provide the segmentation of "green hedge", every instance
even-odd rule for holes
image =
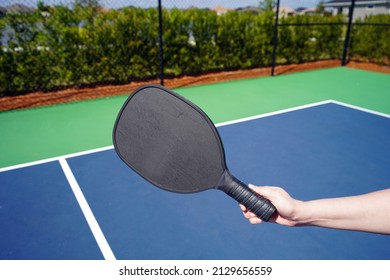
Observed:
[[[78,86],[106,83],[123,83],[136,79],[154,77],[158,70],[158,47],[157,43],[158,21],[158,15],[156,9],[136,9],[130,8],[105,12],[93,7],[77,7],[72,10],[65,6],[49,7],[47,11],[38,10],[31,14],[9,14],[1,22],[3,37],[6,32],[9,38],[7,44],[0,49],[0,91],[2,95],[40,90],[47,91],[61,87]]]
[[[345,36],[345,26],[337,23],[344,23],[344,19],[340,16],[330,17],[326,17],[318,15],[298,15],[300,16],[289,17],[281,20],[281,26],[279,27],[278,58],[281,63],[300,63],[306,61],[310,61],[322,59],[332,59],[341,58]],[[319,25],[309,25],[312,23],[316,23]]]
[[[390,15],[381,14],[383,15],[370,16],[364,20],[358,20],[352,31],[351,41],[352,39],[350,54],[351,58],[356,60],[367,61],[385,65],[390,65]],[[377,24],[375,25],[358,25],[361,23],[366,23]]]
[[[158,43],[158,18],[157,9],[126,8],[119,10],[104,10],[96,6],[88,7],[76,6],[72,9],[64,6],[51,7],[40,5],[34,12],[29,14],[7,14],[5,18],[0,18],[0,27],[3,45],[0,49],[0,96],[17,94],[39,90],[48,91],[59,88],[110,83],[127,83],[134,80],[147,79],[158,76],[159,66]],[[255,14],[235,11],[219,16],[214,11],[198,9],[182,10],[163,10],[164,48],[164,59],[165,75],[174,76],[224,70],[245,69],[270,65],[272,56],[274,13]],[[342,22],[343,18],[315,16],[297,16],[281,19],[281,24],[291,24],[279,27],[278,63],[296,63],[321,59],[341,58],[346,25],[323,25],[299,26],[295,24],[326,23]],[[351,52],[353,57],[364,58],[381,63],[390,64],[389,27],[354,26]],[[378,22],[390,23],[390,15],[368,17],[367,22]]]

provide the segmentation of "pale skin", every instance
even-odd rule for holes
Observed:
[[[277,187],[261,187],[250,185],[252,189],[271,201],[277,209],[277,213],[271,217],[270,222],[287,226],[316,226],[329,228],[349,230],[385,234],[390,234],[390,188],[365,194],[354,196],[303,201],[292,198],[283,188]],[[246,209],[244,206],[240,205],[242,211],[251,224],[258,224],[262,222],[256,215]]]

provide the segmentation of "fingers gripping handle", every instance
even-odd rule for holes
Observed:
[[[269,200],[258,194],[248,187],[242,183],[241,183],[234,194],[232,191],[232,197],[242,204],[248,209],[252,212],[256,214],[262,221],[268,222],[269,220],[276,210],[274,206]]]
[[[227,169],[220,179],[218,188],[222,190],[227,194],[243,205],[252,212],[256,214],[261,220],[268,222],[270,218],[276,210],[275,206],[267,199],[260,195],[255,192],[239,180],[230,174],[230,173]]]

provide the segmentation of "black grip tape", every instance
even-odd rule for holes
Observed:
[[[221,177],[217,188],[223,191],[252,212],[256,214],[261,220],[268,222],[271,217],[276,211],[275,207],[269,200],[258,194],[248,187],[242,182],[230,174],[230,173],[227,169]]]

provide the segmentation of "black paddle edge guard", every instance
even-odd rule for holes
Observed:
[[[176,193],[196,193],[200,191],[183,192],[170,190],[162,186],[157,182],[151,180],[143,175],[140,171],[135,168],[127,161],[125,156],[121,152],[118,146],[116,138],[116,133],[118,125],[122,115],[128,104],[135,95],[140,92],[145,90],[152,89],[162,90],[184,102],[195,110],[201,115],[205,122],[207,122],[212,131],[214,135],[218,140],[219,144],[219,150],[221,157],[221,165],[227,170],[226,161],[224,149],[223,145],[222,140],[214,124],[205,112],[192,102],[180,95],[174,91],[162,85],[156,84],[146,84],[139,87],[132,92],[126,100],[122,106],[117,116],[112,133],[112,140],[115,151],[121,160],[131,169],[145,180],[157,187],[162,189],[166,191],[170,191]],[[211,188],[216,186],[210,186]]]
[[[256,214],[262,221],[268,222],[272,215],[277,211],[275,206],[267,199],[255,192],[251,189],[245,184],[236,178],[227,170],[226,170],[221,177],[217,188],[223,191],[238,202],[243,205],[252,212]]]

